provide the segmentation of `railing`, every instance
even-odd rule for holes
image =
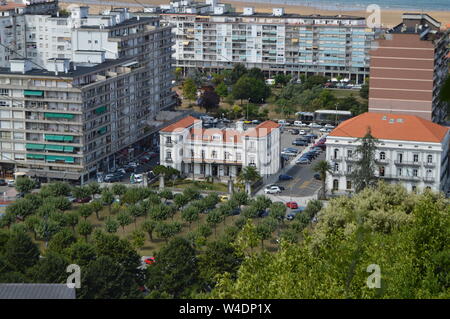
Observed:
[[[433,162],[425,162],[422,164],[426,167],[434,167],[435,165],[435,163]]]
[[[396,160],[394,161],[395,165],[409,165],[420,166],[421,164],[421,162],[415,161],[404,161]]]
[[[174,162],[173,161],[172,158],[165,158],[165,162],[170,163]]]
[[[165,142],[165,146],[168,147],[172,147],[173,145],[173,143],[171,142]]]
[[[338,161],[342,161],[343,157],[342,159],[342,156],[338,156],[336,157],[332,157],[331,160],[337,162]]]

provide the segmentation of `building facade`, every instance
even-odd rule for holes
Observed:
[[[363,83],[369,72],[369,50],[377,31],[368,27],[364,17],[345,16],[341,15],[332,16],[285,14],[283,8],[274,8],[272,13],[258,13],[252,8],[244,8],[243,13],[237,13],[233,10],[212,4],[206,12],[193,12],[189,13],[185,10],[170,8],[161,13],[162,20],[172,25],[176,40],[174,58],[176,62],[175,66],[186,70],[190,68],[199,68],[214,72],[233,67],[233,63],[242,63],[248,68],[256,67],[261,69],[269,76],[276,73],[290,74],[294,76],[320,74],[332,78],[342,76],[357,83]]]
[[[429,188],[435,191],[447,191],[450,187],[450,147],[450,129],[426,120],[417,116],[367,112],[342,123],[327,136],[326,145],[326,159],[330,164],[332,170],[326,179],[327,191],[339,194],[354,191],[354,186],[350,176],[359,158],[356,148],[360,143],[359,139],[365,135],[370,126],[372,136],[377,138],[375,159],[376,167],[374,174],[381,180],[392,183],[400,183],[409,191],[417,191]]]
[[[188,117],[165,128],[160,131],[160,161],[161,165],[173,167],[188,177],[205,179],[210,176],[224,181],[236,178],[244,166],[254,166],[263,177],[277,172],[280,168],[280,140],[281,136],[280,125],[271,121],[266,121],[253,128],[244,129],[244,125],[241,121],[236,124],[236,128],[214,129],[204,129],[202,121],[192,117]]]
[[[9,67],[0,68],[0,163],[2,170],[13,170],[17,173],[50,179],[62,179],[82,183],[113,167],[123,152],[148,139],[152,131],[151,123],[159,111],[173,105],[173,96],[171,90],[172,71],[171,58],[172,35],[170,27],[160,26],[158,17],[148,18],[133,17],[126,9],[115,9],[101,15],[89,16],[87,7],[73,8],[69,16],[63,17],[48,15],[25,15],[27,34],[26,59],[9,59]],[[59,35],[65,37],[63,50],[55,49],[50,38],[53,38],[52,27],[62,26]],[[35,46],[28,48],[30,41],[36,41]]]
[[[448,75],[449,31],[440,31],[441,24],[427,14],[403,14],[403,22],[386,33],[383,38],[378,40],[378,48],[371,53],[369,101],[369,111],[374,112],[416,115],[437,123],[443,123],[447,115],[447,105],[439,100],[440,89]]]

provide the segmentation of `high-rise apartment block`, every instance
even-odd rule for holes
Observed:
[[[202,5],[188,1],[172,1],[171,5],[162,7],[161,19],[171,24],[176,38],[175,52],[173,56],[176,61],[176,66],[184,69],[197,68],[215,72],[227,68],[232,68],[234,63],[242,63],[248,68],[257,67],[269,74],[282,72],[297,77],[302,74],[321,74],[331,78],[339,75],[362,84],[369,73],[369,50],[376,33],[374,29],[368,27],[364,17],[346,16],[342,15],[330,16],[287,14],[282,8],[274,8],[272,13],[259,13],[249,7],[238,13],[228,6],[222,6],[214,1],[209,1]]]
[[[378,48],[371,52],[369,103],[369,112],[375,112],[416,115],[428,120],[438,123],[444,122],[447,115],[447,106],[439,100],[439,93],[442,85],[448,75],[449,31],[441,31],[441,24],[427,14],[405,13],[403,17],[403,22],[387,32],[378,42]]]
[[[77,181],[82,183],[114,166],[121,154],[148,141],[150,135],[156,133],[151,123],[159,111],[173,105],[173,95],[171,90],[172,72],[171,48],[173,38],[170,27],[160,25],[159,17],[144,17],[134,16],[126,9],[114,9],[98,15],[90,15],[87,7],[74,7],[65,17],[55,12],[51,14],[23,14],[15,18],[21,19],[20,28],[15,29],[17,42],[22,44],[21,49],[11,50],[7,61],[3,60],[0,70],[0,163],[2,171],[13,170],[17,173],[46,178]],[[1,29],[14,30],[14,26],[1,24]]]

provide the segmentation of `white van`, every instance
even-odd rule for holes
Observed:
[[[303,126],[303,123],[300,121],[294,121],[294,126],[298,126],[299,127]]]
[[[286,125],[287,124],[286,120],[278,120],[278,124],[282,125]]]

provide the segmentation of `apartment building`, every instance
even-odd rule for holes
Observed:
[[[244,122],[237,122],[235,128],[213,129],[204,129],[202,120],[189,116],[165,128],[160,131],[160,165],[174,167],[187,177],[204,179],[211,176],[217,179],[225,181],[236,178],[244,166],[254,166],[263,177],[276,173],[280,168],[280,140],[281,136],[280,125],[272,121],[266,121],[252,128],[244,129]]]
[[[174,58],[176,62],[175,66],[186,70],[190,68],[199,68],[209,71],[216,72],[222,69],[232,68],[234,63],[241,62],[248,68],[256,67],[262,69],[268,76],[280,72],[298,77],[302,74],[310,75],[319,74],[332,78],[340,76],[361,84],[369,74],[369,48],[378,31],[368,27],[364,17],[358,17],[341,15],[331,16],[286,14],[283,8],[274,8],[272,13],[259,13],[249,6],[239,13],[228,7],[218,7],[216,3],[211,1],[208,10],[195,10],[188,13],[187,8],[196,8],[188,1],[180,1],[178,7],[167,7],[161,14],[162,20],[172,25],[176,40]]]
[[[9,59],[9,66],[0,68],[0,163],[2,170],[13,170],[17,173],[49,179],[62,179],[82,183],[113,166],[122,154],[148,141],[150,135],[157,134],[151,124],[157,113],[174,103],[171,88],[172,73],[171,60],[172,33],[170,27],[160,25],[158,17],[134,17],[125,9],[115,9],[99,15],[89,15],[87,6],[72,9],[68,16],[48,15],[24,15],[26,34],[25,54],[29,59]],[[61,34],[63,49],[53,48],[54,34]]]
[[[418,13],[405,13],[401,23],[387,32],[378,42],[378,48],[371,53],[369,104],[369,111],[374,112],[415,115],[437,123],[443,123],[447,115],[447,105],[439,100],[439,92],[448,74],[449,36],[450,32],[441,30],[441,23],[426,14]]]
[[[429,188],[435,191],[447,191],[450,187],[450,129],[414,115],[367,112],[342,123],[327,136],[326,146],[327,144],[326,159],[331,165],[332,170],[326,181],[328,191],[340,194],[355,190],[350,175],[354,169],[358,156],[356,148],[361,143],[357,140],[366,134],[369,127],[373,136],[378,139],[375,157],[376,167],[375,174],[378,178],[391,183],[400,183],[409,191],[417,191]]]

